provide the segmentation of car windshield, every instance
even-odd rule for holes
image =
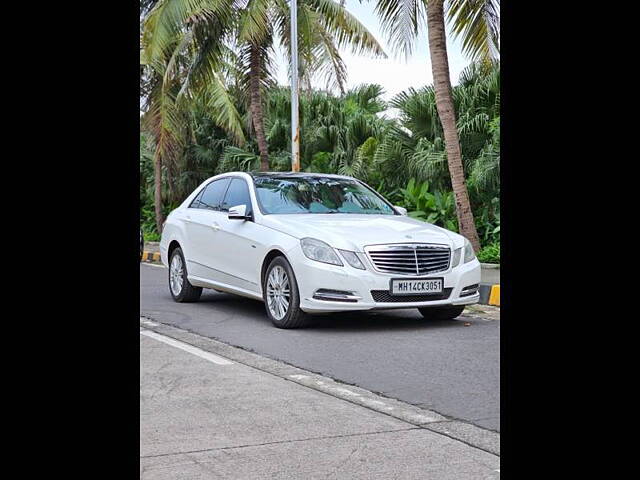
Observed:
[[[266,176],[255,178],[255,183],[257,195],[264,213],[274,214],[313,213],[323,214],[332,213],[357,214],[375,214],[394,215],[395,213],[391,206],[371,190],[355,180],[326,177],[276,177]]]

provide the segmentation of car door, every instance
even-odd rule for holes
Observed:
[[[187,234],[188,249],[186,253],[187,269],[190,275],[213,281],[223,282],[223,277],[220,270],[221,256],[218,246],[220,241],[219,233],[220,229],[220,220],[225,218],[226,214],[220,211],[221,202],[232,178],[227,177],[210,182],[204,189],[202,193],[197,196],[187,210],[184,217]]]
[[[219,232],[220,244],[221,269],[228,274],[229,283],[242,289],[256,292],[260,291],[259,281],[260,261],[264,253],[264,244],[259,240],[265,237],[264,227],[256,224],[253,220],[228,219],[228,208],[246,204],[246,213],[253,218],[253,207],[247,181],[243,178],[236,177],[232,179],[221,206],[221,212],[225,216],[220,221],[221,228]]]

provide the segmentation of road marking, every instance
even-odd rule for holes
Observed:
[[[218,365],[230,365],[234,363],[229,360],[193,346],[165,336],[149,330],[141,330],[140,334],[154,339],[202,358]]]

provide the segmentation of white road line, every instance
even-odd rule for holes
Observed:
[[[141,330],[140,334],[154,339],[202,358],[218,365],[230,365],[234,363],[231,361],[193,346],[165,336],[158,334],[155,332],[147,330]]]

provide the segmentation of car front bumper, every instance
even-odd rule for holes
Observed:
[[[443,299],[429,299],[422,301],[398,301],[398,296],[391,301],[374,301],[372,291],[389,291],[391,278],[405,278],[404,275],[379,273],[374,270],[365,253],[358,253],[359,259],[366,265],[366,270],[355,269],[342,260],[345,266],[337,266],[309,260],[298,246],[287,253],[295,274],[300,294],[300,306],[303,311],[313,313],[384,309],[413,308],[427,306],[440,306],[465,305],[479,303],[479,293],[466,296],[459,295],[466,286],[480,284],[481,268],[477,259],[450,269],[446,271],[418,277],[406,276],[406,278],[433,278],[440,277],[444,279],[444,289],[451,289],[449,296]],[[317,291],[321,290],[349,292],[348,302],[314,298],[314,293],[318,298]]]

